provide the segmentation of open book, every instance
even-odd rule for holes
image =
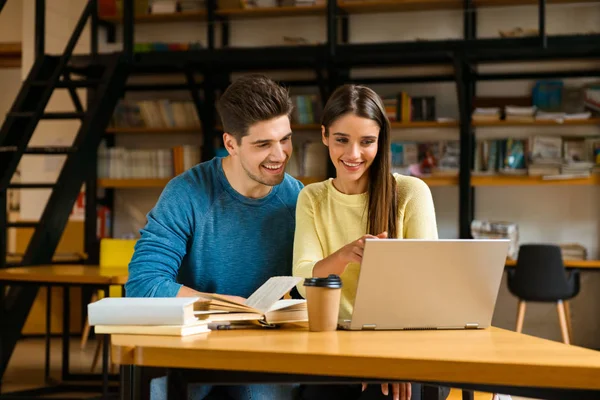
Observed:
[[[308,317],[306,304],[306,300],[280,299],[300,282],[303,278],[295,277],[280,276],[271,278],[252,294],[244,303],[232,301],[225,296],[214,294],[208,296],[208,301],[201,301],[194,304],[194,315],[201,319],[208,319],[212,321],[257,321],[268,324],[275,324],[308,321]]]

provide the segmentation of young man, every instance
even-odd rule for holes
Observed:
[[[287,91],[266,77],[253,75],[237,79],[223,94],[217,106],[222,120],[224,132],[223,139],[229,155],[201,163],[171,180],[148,215],[147,224],[142,231],[129,267],[129,277],[126,287],[127,297],[189,297],[200,296],[204,293],[216,293],[245,299],[272,276],[292,274],[292,255],[295,224],[295,204],[303,184],[283,172],[292,153],[290,118],[292,104]],[[293,386],[252,385],[223,388],[233,399],[260,398],[292,398]],[[152,397],[164,397],[166,393],[166,379],[152,381]],[[212,389],[209,385],[192,388],[194,399],[203,399]]]

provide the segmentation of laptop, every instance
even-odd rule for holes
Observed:
[[[509,249],[510,239],[445,239],[435,240],[413,239],[366,239],[353,311],[351,319],[339,321],[339,328],[350,330],[427,330],[450,329],[473,329],[486,328],[490,326]]]

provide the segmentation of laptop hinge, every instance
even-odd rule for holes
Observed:
[[[376,324],[364,324],[363,326],[363,330],[375,330],[376,328]]]
[[[479,325],[478,323],[468,323],[465,325],[465,329],[477,329]]]

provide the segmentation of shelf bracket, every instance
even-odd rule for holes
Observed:
[[[454,64],[460,121],[460,158],[459,181],[459,237],[465,239],[471,238],[470,229],[470,225],[474,217],[474,190],[471,184],[471,170],[473,162],[473,136],[471,122],[472,105],[474,94],[474,87],[473,74],[471,67],[467,61],[465,53],[459,52],[454,54]]]
[[[539,0],[538,7],[538,28],[539,32],[538,32],[540,39],[542,48],[546,49],[547,45],[546,24],[546,0]]]

